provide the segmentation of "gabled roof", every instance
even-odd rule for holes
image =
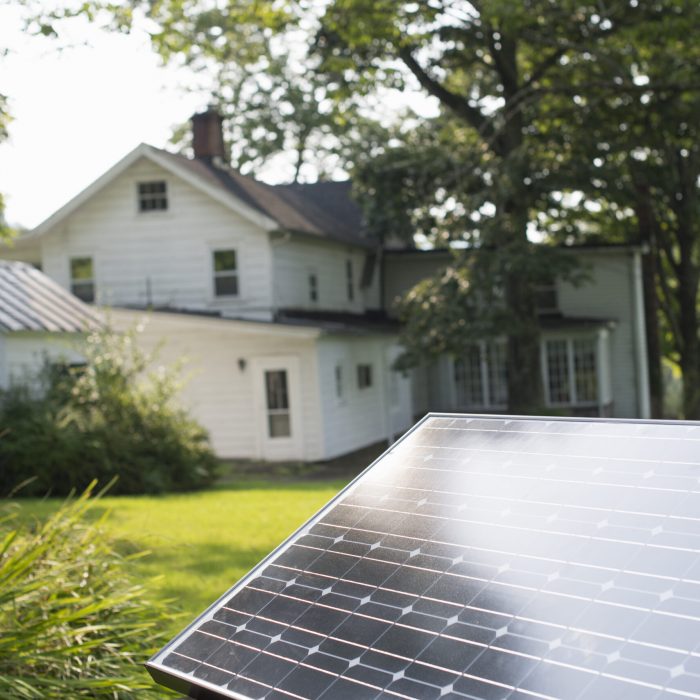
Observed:
[[[99,322],[90,308],[37,269],[26,263],[0,260],[0,332],[33,331],[67,332],[72,333],[85,331],[97,326]]]
[[[144,144],[141,144],[74,198],[38,226],[25,238],[42,235],[57,225],[90,198],[141,158],[146,158],[267,231],[282,230],[336,241],[364,247],[374,247],[375,242],[364,236],[361,210],[350,198],[351,182],[326,182],[298,185],[270,185],[242,175],[228,166],[203,159],[192,159]]]

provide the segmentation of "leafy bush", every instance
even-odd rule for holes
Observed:
[[[132,582],[126,573],[126,558],[117,554],[105,540],[97,523],[88,524],[84,517],[93,502],[89,489],[81,497],[68,502],[46,521],[32,529],[14,514],[0,517],[0,697],[24,700],[80,698],[123,700],[134,698],[161,697],[141,665],[165,641],[160,634],[169,613],[164,604],[149,599],[143,587]]]
[[[14,386],[0,396],[0,494],[7,494],[24,481],[22,495],[66,494],[75,489],[82,491],[94,478],[105,483],[118,475],[114,493],[153,493],[197,488],[212,483],[217,462],[209,446],[206,431],[175,404],[179,388],[176,368],[148,370],[154,358],[138,350],[134,331],[127,333],[99,330],[90,334],[81,350],[87,361],[85,367],[61,368],[46,365],[39,382],[31,379],[21,386]]]

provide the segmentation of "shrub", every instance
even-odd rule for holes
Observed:
[[[141,665],[164,641],[161,632],[168,614],[165,604],[150,599],[142,586],[132,583],[127,574],[126,558],[119,555],[105,540],[97,523],[88,523],[84,515],[94,502],[89,489],[80,498],[69,501],[52,516],[34,528],[22,523],[16,513],[0,517],[0,697],[23,699],[109,698],[113,700],[161,697]]]
[[[148,369],[155,359],[138,349],[134,331],[126,333],[100,330],[90,334],[81,350],[86,359],[86,366],[69,368],[45,367],[39,382],[29,379],[23,386],[12,386],[0,398],[0,493],[7,494],[20,483],[32,478],[22,490],[22,495],[65,494],[76,488],[80,492],[95,478],[104,483],[118,476],[114,493],[151,493],[199,488],[212,482],[217,462],[209,446],[207,432],[174,402],[179,389],[177,368]]]

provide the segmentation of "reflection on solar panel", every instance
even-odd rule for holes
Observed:
[[[429,416],[148,663],[156,680],[199,698],[300,698],[332,700],[375,698],[564,698],[568,700],[700,698],[700,425],[433,415]]]

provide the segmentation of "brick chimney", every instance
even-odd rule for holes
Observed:
[[[195,158],[209,160],[218,159],[226,161],[222,127],[223,119],[215,107],[210,107],[204,112],[196,114],[191,118],[193,135],[193,146]]]

